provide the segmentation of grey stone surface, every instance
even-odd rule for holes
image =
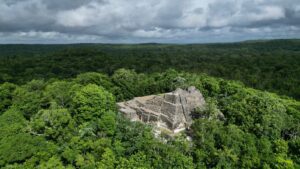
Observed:
[[[179,88],[172,92],[159,95],[153,95],[141,97],[137,97],[131,100],[124,102],[117,103],[120,112],[133,121],[140,121],[154,125],[156,127],[171,131],[171,132],[176,133],[177,131],[181,131],[190,126],[192,122],[191,112],[197,107],[201,108],[205,105],[205,101],[200,91],[193,86],[185,90]]]

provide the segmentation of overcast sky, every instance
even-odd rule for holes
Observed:
[[[112,43],[137,43],[148,42],[171,43],[194,43],[217,42],[228,42],[255,39],[296,38],[300,38],[300,0],[0,0],[0,43],[85,43],[89,42]]]

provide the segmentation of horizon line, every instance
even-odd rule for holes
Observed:
[[[265,39],[252,39],[244,40],[230,41],[202,42],[180,43],[176,42],[173,43],[167,42],[128,42],[121,43],[115,42],[117,43],[93,42],[84,42],[64,43],[21,43],[1,43],[0,41],[0,45],[83,45],[87,44],[86,45],[92,44],[91,45],[95,44],[94,45],[100,44],[98,45],[187,45],[214,44],[232,44],[236,43],[255,42],[273,41],[284,40],[300,40],[300,38],[269,38]]]

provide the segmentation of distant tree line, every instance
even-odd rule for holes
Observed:
[[[265,90],[300,99],[300,40],[274,40],[272,41],[252,41],[239,43],[219,44],[208,44],[198,45],[196,44],[186,45],[155,44],[123,45],[87,44],[63,45],[0,45],[0,83],[9,82],[23,84],[33,79],[68,78],[74,78],[78,73],[91,72],[99,72],[111,75],[116,70],[120,68],[132,69],[139,73],[148,73],[161,72],[170,68],[182,71],[196,73],[205,73],[212,76],[233,80],[241,81],[248,86],[258,89]]]

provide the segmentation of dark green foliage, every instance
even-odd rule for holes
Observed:
[[[112,77],[112,81],[118,86],[119,86],[121,90],[120,92],[123,94],[122,99],[129,99],[134,97],[137,92],[138,94],[139,87],[138,89],[138,84],[141,79],[138,76],[136,72],[129,70],[124,69],[120,69],[116,71]]]
[[[215,78],[202,74],[179,72],[171,68],[164,72],[147,74],[137,73],[132,70],[120,69],[110,75],[95,73],[88,73],[80,74],[75,78],[61,80],[51,79],[47,81],[39,80],[32,80],[23,85],[17,85],[5,83],[0,86],[0,94],[2,110],[0,117],[0,168],[7,168],[80,168],[155,169],[165,169],[222,168],[226,169],[243,168],[282,168],[291,169],[299,167],[300,161],[300,102],[293,99],[245,87],[242,83]],[[168,92],[180,87],[184,88],[191,85],[196,86],[204,95],[207,103],[205,107],[194,112],[194,121],[190,130],[175,138],[161,136],[157,138],[153,135],[151,127],[137,122],[131,122],[117,112],[115,102],[138,96]],[[192,141],[186,140],[186,134],[191,137]],[[223,119],[218,117],[221,111],[224,115]]]
[[[79,73],[90,72],[101,72],[111,75],[116,70],[122,68],[133,69],[141,73],[146,73],[161,72],[171,68],[180,71],[186,71],[196,73],[205,73],[209,75],[220,77],[228,79],[241,81],[250,87],[270,91],[300,99],[300,41],[298,40],[272,40],[270,41],[258,41],[237,43],[221,44],[205,44],[175,45],[152,44],[138,45],[116,45],[94,44],[56,45],[0,45],[0,83],[7,82],[20,83],[24,83],[33,79],[65,78],[76,77]],[[97,77],[87,78],[94,81]],[[132,95],[129,90],[125,95]],[[104,88],[106,84],[99,81]],[[101,77],[105,82],[105,77]],[[84,83],[86,79],[81,79]]]
[[[222,105],[222,110],[228,119],[228,123],[232,123],[241,126],[246,130],[254,133],[258,136],[266,136],[278,138],[281,134],[281,130],[285,127],[284,124],[288,119],[285,106],[281,102],[281,101],[271,95],[264,93],[255,93],[250,90],[246,90],[246,91],[235,94],[229,97],[223,99],[221,103]]]
[[[17,162],[21,163],[30,158],[33,156],[40,156],[40,158],[46,158],[51,154],[53,150],[53,146],[48,143],[41,137],[35,137],[25,133],[22,133],[1,139],[0,144],[0,166],[2,166],[6,164],[11,164],[15,162]]]
[[[289,142],[289,154],[290,154],[292,159],[299,165],[300,165],[300,160],[299,156],[300,152],[300,139],[299,137],[295,139],[294,139]]]
[[[12,94],[16,87],[14,84],[9,83],[5,83],[1,85],[0,86],[0,115],[12,105]]]
[[[13,109],[9,109],[9,110],[3,113],[0,117],[0,133],[1,137],[0,140],[6,137],[13,136],[16,134],[21,133],[24,129],[26,126],[27,122],[20,111]]]
[[[115,112],[109,111],[108,112],[104,112],[104,113],[101,118],[97,123],[98,123],[98,126],[99,130],[108,135],[114,135],[116,128],[116,117]]]
[[[74,132],[75,128],[75,122],[72,118],[70,113],[69,110],[65,109],[58,109],[52,108],[48,110],[40,110],[33,118],[30,124],[29,129],[30,133],[34,135],[41,135],[50,140],[64,141],[70,138]]]
[[[94,84],[101,86],[108,90],[109,90],[114,87],[108,76],[100,73],[90,72],[91,73],[86,73],[80,74],[76,77],[75,82],[83,85]]]
[[[25,118],[29,119],[31,116],[37,113],[39,109],[45,106],[46,107],[48,106],[45,101],[43,95],[43,91],[45,87],[45,85],[44,81],[38,80],[33,80],[31,81],[25,85],[16,88],[13,94],[13,102],[14,106],[21,110]]]
[[[67,108],[70,107],[71,102],[73,94],[73,88],[76,88],[76,84],[75,86],[74,83],[63,81],[56,81],[58,82],[54,82],[48,85],[47,86],[44,94],[48,101],[49,100],[53,105],[54,103],[58,106],[63,108]]]

